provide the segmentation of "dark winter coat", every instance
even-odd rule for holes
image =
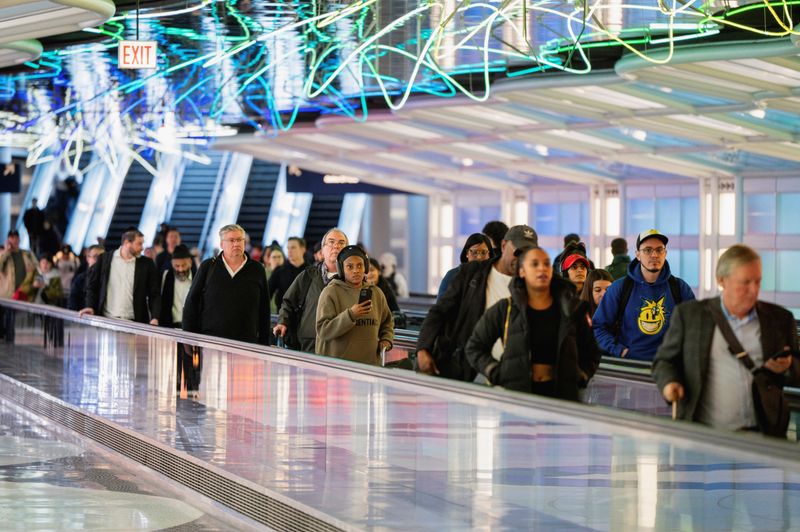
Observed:
[[[612,263],[605,267],[605,268],[611,275],[614,280],[623,278],[627,275],[628,267],[631,262],[631,258],[626,254],[618,254],[613,257]]]
[[[507,340],[501,360],[497,362],[490,353],[497,339],[503,339],[509,300],[502,300],[488,309],[478,323],[467,344],[466,355],[471,365],[495,384],[511,390],[530,392],[532,388],[532,362],[528,338],[529,330],[527,315],[528,299],[527,291],[523,280],[515,278],[511,286],[512,309],[510,314]],[[576,297],[568,282],[560,278],[554,277],[551,284],[554,305],[558,305],[560,312],[556,358],[554,373],[557,397],[577,401],[579,387],[585,386],[587,380],[593,376],[599,364],[600,354],[590,328],[587,305]]]
[[[183,312],[182,323],[182,330],[247,342],[270,345],[270,322],[269,299],[266,276],[263,265],[249,258],[240,271],[232,278],[227,270],[221,254],[214,258],[205,260],[200,266],[187,296]]]
[[[319,297],[326,284],[323,279],[319,264],[307,266],[305,270],[296,277],[283,297],[279,312],[278,323],[285,325],[290,329],[297,328],[289,334],[295,335],[299,341],[299,348],[303,351],[313,353],[315,349],[316,337],[316,314]],[[299,324],[294,321],[299,316]]]
[[[476,376],[476,372],[469,364],[464,355],[464,349],[476,325],[486,309],[486,287],[489,274],[499,258],[489,261],[476,261],[462,264],[442,298],[431,307],[422,325],[418,338],[417,349],[429,351],[433,357],[441,376],[471,382]]]

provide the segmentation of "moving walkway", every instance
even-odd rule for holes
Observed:
[[[372,528],[439,530],[446,528],[579,528],[622,529],[735,528],[784,529],[799,526],[800,465],[796,445],[751,434],[718,433],[705,427],[599,406],[575,404],[430,377],[407,371],[369,367],[337,359],[236,342],[101,317],[80,318],[70,311],[2,300],[1,305],[15,313],[16,342],[0,344],[0,398],[9,399],[137,461],[260,524],[277,529],[346,530]],[[203,375],[198,399],[176,393],[175,342],[197,345],[203,349]]]

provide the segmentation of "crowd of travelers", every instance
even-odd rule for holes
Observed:
[[[416,371],[439,377],[486,384],[558,399],[578,401],[605,356],[651,362],[654,380],[678,418],[732,430],[755,430],[774,436],[785,435],[789,417],[782,386],[800,379],[796,323],[788,310],[758,300],[762,260],[752,248],[738,244],[725,251],[718,260],[716,278],[723,290],[719,297],[698,301],[687,283],[672,274],[667,259],[668,236],[653,228],[638,235],[632,260],[625,238],[611,241],[612,262],[603,269],[596,267],[577,233],[565,236],[563,250],[553,258],[539,246],[537,231],[526,225],[507,226],[496,220],[465,240],[458,266],[447,272],[418,334]],[[144,249],[144,236],[136,227],[126,230],[117,249],[96,245],[84,249],[81,260],[65,245],[53,257],[19,249],[19,233],[11,231],[0,257],[0,297],[65,306],[86,315],[101,315],[263,345],[273,345],[380,366],[385,352],[393,347],[395,329],[403,317],[398,301],[409,296],[408,285],[391,253],[374,260],[362,244],[352,244],[340,228],[331,228],[311,252],[303,238],[289,237],[285,250],[276,242],[266,247],[250,244],[245,229],[233,223],[219,229],[219,251],[201,262],[199,252],[182,244],[179,228],[163,225],[152,247]],[[190,393],[197,394],[203,355],[196,347],[178,344],[177,369]],[[0,319],[0,335],[9,336],[7,318]]]

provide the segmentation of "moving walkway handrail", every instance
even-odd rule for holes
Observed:
[[[124,320],[94,316],[80,317],[77,312],[50,306],[0,299],[0,306],[37,315],[42,315],[119,332],[149,337],[164,338],[217,350],[236,355],[277,360],[297,366],[347,377],[379,381],[417,393],[435,395],[444,399],[483,405],[487,404],[524,417],[532,414],[568,420],[578,426],[602,426],[609,434],[633,431],[644,437],[663,441],[668,438],[684,442],[692,446],[702,445],[712,450],[728,449],[780,467],[798,469],[797,446],[785,441],[751,434],[716,431],[702,425],[691,423],[677,423],[670,420],[612,408],[575,403],[434,377],[413,372],[372,366],[335,358],[219,338]]]
[[[616,357],[602,356],[597,375],[608,377],[616,377],[631,381],[649,383],[653,382],[651,375],[651,362],[620,358]],[[417,331],[395,329],[395,346],[412,352],[416,350],[418,335]],[[787,387],[783,388],[793,410],[800,410],[800,387]]]
[[[62,318],[97,324],[105,328],[115,328],[109,324],[129,326],[135,326],[134,334],[141,332],[156,332],[162,336],[181,341],[180,338],[185,338],[187,343],[193,343],[214,349],[225,350],[236,344],[252,348],[253,344],[186,332],[174,329],[153,326],[122,320],[94,316],[78,317],[77,312],[51,306],[0,299],[0,305],[27,310],[34,308],[37,313]],[[651,364],[645,361],[633,360],[603,356],[598,369],[598,376],[615,377],[637,382],[651,383]],[[411,354],[415,353],[418,336],[417,330],[395,329],[394,346],[407,351]],[[785,387],[784,391],[789,399],[791,408],[800,411],[800,387]],[[301,353],[297,351],[283,350],[288,353]],[[274,323],[277,316],[272,315]]]

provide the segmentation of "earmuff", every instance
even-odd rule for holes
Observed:
[[[360,246],[356,245],[349,245],[342,249],[337,257],[337,272],[342,281],[344,278],[344,261],[348,258],[354,256],[360,257],[364,263],[364,271],[365,275],[369,272],[370,266],[369,258]]]

